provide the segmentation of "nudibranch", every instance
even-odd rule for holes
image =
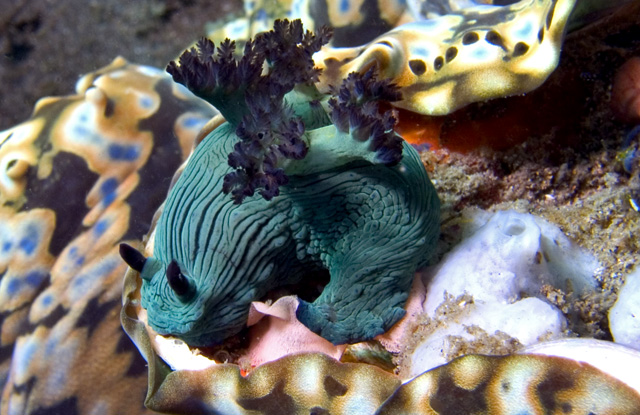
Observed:
[[[367,340],[385,332],[405,314],[403,308],[416,269],[427,262],[439,233],[439,200],[416,151],[395,134],[393,110],[378,115],[378,101],[396,101],[399,97],[392,83],[376,80],[373,71],[348,76],[336,96],[324,104],[312,84],[319,74],[311,57],[328,39],[329,31],[321,30],[318,35],[303,31],[300,21],[277,20],[272,31],[261,34],[245,45],[243,57],[238,61],[233,57],[234,42],[222,42],[214,57],[214,44],[204,40],[181,56],[179,66],[172,62],[168,68],[174,79],[214,105],[228,121],[213,131],[197,146],[178,181],[169,194],[156,231],[153,256],[146,259],[130,247],[123,246],[123,257],[142,276],[142,305],[147,311],[149,325],[159,333],[173,335],[194,346],[216,345],[245,327],[251,302],[263,298],[270,290],[302,282],[307,274],[316,269],[328,270],[331,279],[314,302],[300,301],[296,317],[310,329],[335,344]],[[330,107],[329,116],[322,105]]]

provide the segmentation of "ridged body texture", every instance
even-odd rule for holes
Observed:
[[[267,201],[255,194],[237,205],[222,190],[222,179],[231,169],[226,162],[236,140],[233,126],[225,124],[214,131],[197,147],[184,171],[169,195],[156,232],[154,253],[143,270],[142,306],[147,309],[151,326],[161,334],[173,334],[193,345],[215,344],[240,331],[245,326],[250,303],[261,298],[271,290],[286,285],[299,283],[319,267],[329,270],[331,280],[313,304],[301,301],[297,317],[311,329],[336,344],[369,339],[385,331],[401,318],[414,271],[428,259],[438,233],[439,201],[416,151],[408,145],[404,145],[402,162],[390,167],[365,161],[357,161],[330,168],[326,171],[299,176],[291,176],[289,184],[281,188],[281,195]],[[176,261],[184,275],[194,283],[196,293],[186,301],[171,290],[165,278],[166,268],[171,261]]]

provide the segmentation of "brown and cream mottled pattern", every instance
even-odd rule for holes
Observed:
[[[117,244],[123,239],[139,244],[149,227],[152,216],[164,198],[174,172],[189,152],[198,129],[216,112],[207,104],[194,98],[157,69],[132,65],[119,57],[108,67],[86,76],[78,82],[76,94],[59,98],[44,98],[39,101],[30,120],[0,134],[0,375],[2,390],[0,413],[127,413],[146,412],[142,404],[146,383],[146,366],[121,328],[118,319],[120,305],[122,277],[126,269],[117,252]]]

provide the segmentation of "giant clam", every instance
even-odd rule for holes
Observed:
[[[123,239],[134,245],[146,230],[150,215],[142,215],[137,208],[152,199],[159,203],[162,199],[131,191],[137,185],[161,184],[158,193],[165,194],[171,172],[159,173],[145,159],[167,168],[162,146],[144,147],[149,134],[139,135],[142,145],[111,133],[104,137],[82,128],[85,121],[91,124],[115,114],[135,131],[152,126],[173,124],[166,132],[191,130],[189,137],[173,144],[172,166],[188,152],[197,128],[213,111],[197,101],[185,103],[186,92],[163,81],[149,81],[147,90],[177,96],[177,108],[168,111],[180,120],[174,124],[159,116],[168,100],[156,101],[127,87],[122,90],[142,112],[142,123],[135,123],[127,100],[114,99],[111,86],[100,85],[111,78],[106,71],[95,75],[96,87],[81,86],[82,97],[73,102],[56,100],[43,101],[31,122],[3,136],[2,175],[9,189],[19,189],[13,200],[3,199],[4,225],[11,227],[12,240],[4,240],[2,287],[4,313],[2,346],[14,354],[2,364],[8,375],[0,409],[3,413],[66,412],[130,412],[140,408],[142,388],[140,381],[147,373],[133,355],[112,316],[119,305],[119,279],[125,267],[117,261],[116,244]],[[580,364],[545,358],[486,358],[471,356],[421,376],[399,388],[400,379],[367,364],[342,364],[319,354],[293,355],[259,367],[246,377],[236,365],[217,364],[199,371],[171,370],[155,352],[138,301],[139,280],[134,272],[128,271],[124,295],[123,324],[149,363],[149,387],[146,404],[157,410],[184,413],[220,411],[224,413],[246,412],[333,413],[357,413],[355,407],[366,413],[406,410],[416,399],[424,411],[429,411],[420,393],[411,392],[412,388],[434,391],[429,405],[439,411],[474,409],[499,412],[500,399],[514,395],[482,393],[488,385],[501,386],[510,369],[522,377],[505,379],[527,379],[533,405],[542,410],[582,408],[572,397],[593,403],[593,395],[570,394],[573,380],[579,391],[599,385],[616,385],[606,397],[630,413],[637,411],[637,397],[614,381]],[[83,190],[75,190],[81,201],[73,203],[60,193],[61,204],[75,213],[59,215],[59,221],[53,222],[51,211],[43,209],[30,192],[48,196],[57,192],[58,175],[80,178],[78,165],[68,164],[75,174],[63,174],[60,165],[64,157],[74,159],[74,151],[82,154],[89,169],[102,175],[87,180]],[[104,150],[114,159],[100,165],[100,157],[90,158],[87,153]],[[115,77],[121,79],[139,71],[155,79],[148,69],[129,68]],[[83,138],[56,141],[56,137],[66,137],[68,127]],[[68,143],[72,151],[61,151],[48,143]],[[53,249],[48,239],[57,233],[68,236],[53,238],[59,248]],[[83,98],[89,110],[75,112]],[[85,368],[87,359],[97,368],[94,372]],[[451,408],[451,395],[463,405]],[[201,115],[177,117],[193,110]],[[82,186],[71,179],[68,188]],[[460,396],[470,396],[470,401],[460,400]],[[471,380],[465,375],[480,374]],[[123,171],[110,169],[117,164]],[[510,90],[500,94],[518,93]]]

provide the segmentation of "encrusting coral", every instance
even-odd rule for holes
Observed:
[[[301,282],[314,269],[328,269],[332,279],[313,303],[300,300],[296,316],[305,325],[336,345],[370,339],[386,331],[404,315],[403,305],[408,296],[414,271],[428,260],[439,231],[439,201],[416,151],[392,131],[395,121],[392,110],[378,115],[378,101],[398,100],[399,95],[393,83],[376,80],[373,69],[362,75],[352,73],[328,103],[329,117],[312,82],[319,76],[311,57],[329,37],[329,32],[322,29],[317,37],[302,30],[301,22],[284,20],[275,22],[274,30],[260,35],[245,45],[243,58],[233,59],[233,42],[223,42],[214,58],[214,44],[204,40],[180,57],[180,66],[169,64],[168,72],[219,109],[228,122],[217,128],[199,144],[169,195],[156,232],[153,257],[145,259],[131,247],[122,246],[123,257],[142,274],[142,306],[147,309],[149,324],[160,334],[172,334],[195,346],[216,345],[245,327],[250,304],[276,288]]]

